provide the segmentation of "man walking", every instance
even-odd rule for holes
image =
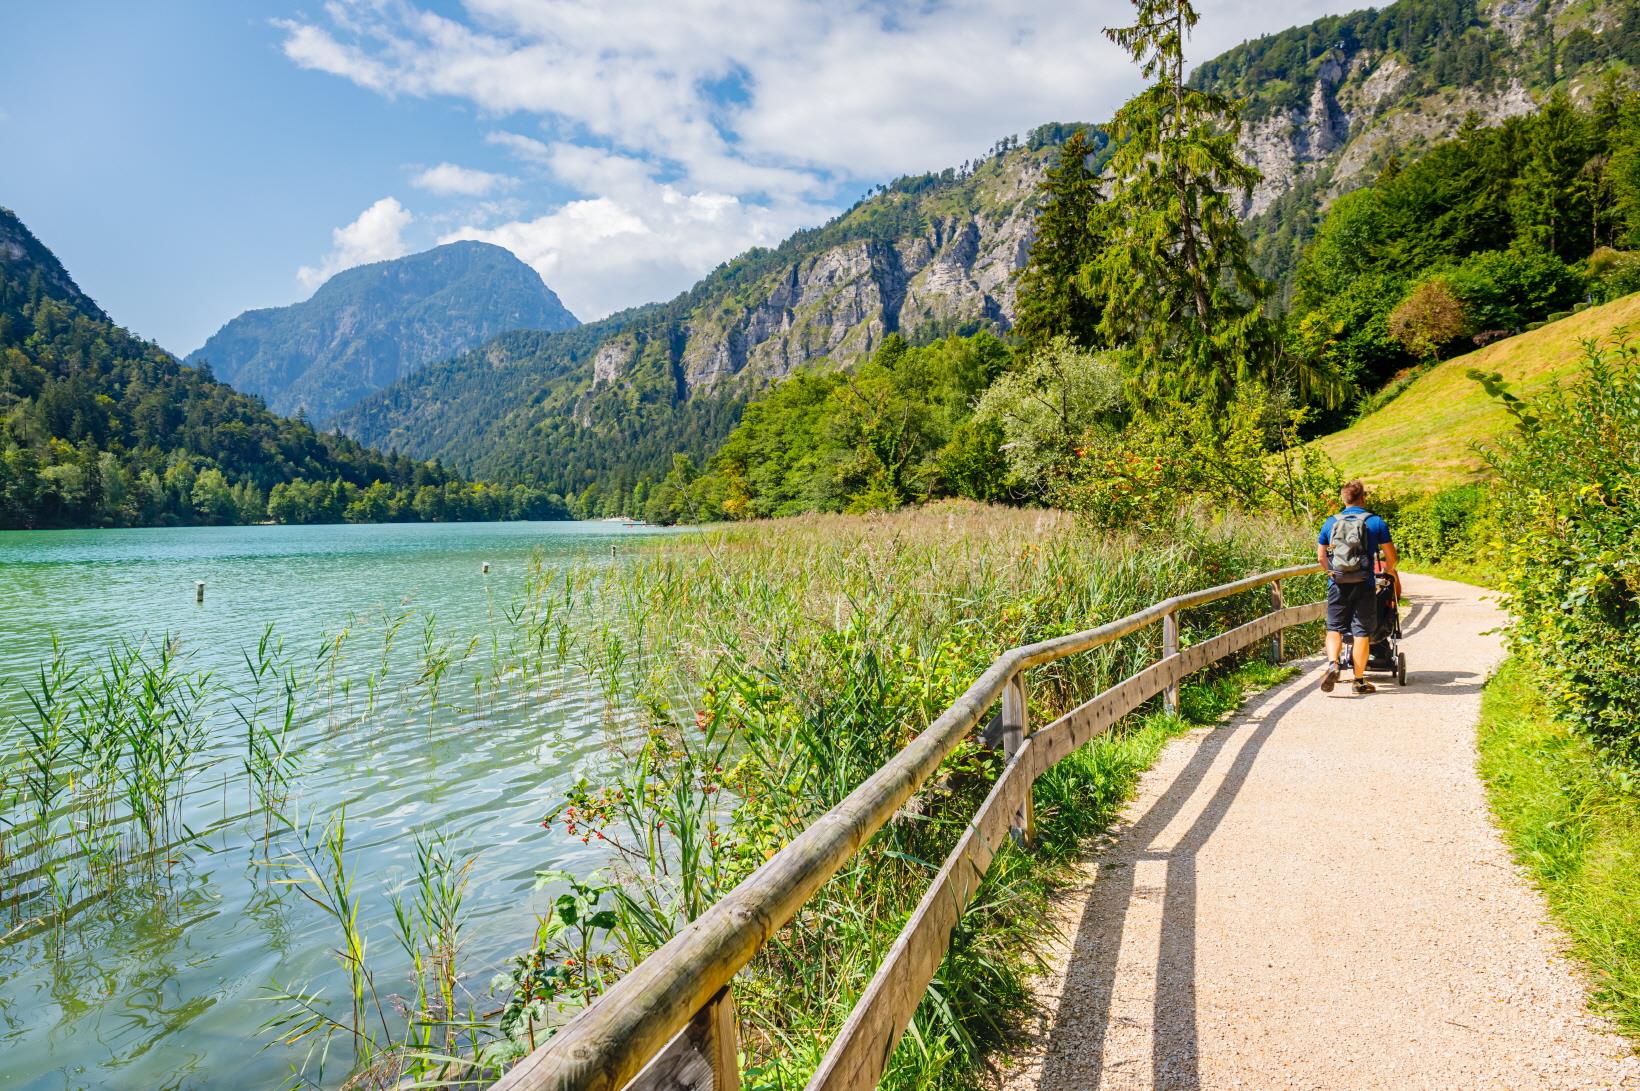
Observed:
[[[1377,624],[1376,572],[1379,553],[1383,554],[1385,572],[1395,579],[1397,556],[1386,521],[1362,507],[1366,491],[1361,481],[1352,479],[1341,487],[1342,510],[1324,521],[1318,539],[1317,560],[1329,570],[1325,643],[1328,662],[1319,686],[1325,692],[1331,692],[1338,680],[1344,635],[1352,637],[1353,690],[1357,696],[1375,692],[1375,688],[1364,676],[1370,650],[1370,637]]]

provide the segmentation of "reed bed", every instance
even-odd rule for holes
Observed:
[[[665,545],[597,585],[608,611],[591,633],[570,629],[588,671],[601,676],[626,717],[601,780],[580,785],[550,817],[570,836],[608,846],[614,911],[593,970],[604,985],[692,919],[887,760],[1009,646],[1088,628],[1173,595],[1304,559],[1308,538],[1297,528],[1266,522],[1205,522],[1186,517],[1156,537],[1092,537],[1061,513],[950,504],[872,517],[815,516],[746,526]],[[953,752],[938,777],[783,929],[735,983],[748,1088],[800,1088],[999,769],[999,757],[973,741]],[[983,887],[884,1082],[891,1087],[972,1087],[986,1055],[1017,1026],[1042,938],[1036,930],[1044,900],[1088,836],[1104,827],[1157,746],[1182,723],[1150,713],[1056,768],[1037,787],[1044,846],[1036,853],[1004,851]],[[1160,632],[1151,631],[1032,673],[1031,712],[1042,723],[1156,658]],[[1247,662],[1225,666],[1232,678],[1193,686],[1185,707],[1194,720],[1213,719],[1239,699],[1242,682],[1269,682],[1269,669]],[[1184,641],[1216,632],[1266,611],[1269,601],[1255,593],[1194,611],[1184,619]],[[516,1040],[490,1050],[492,1064],[523,1048]]]

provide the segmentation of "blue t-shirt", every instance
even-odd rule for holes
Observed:
[[[1375,558],[1380,547],[1387,544],[1392,544],[1392,538],[1386,522],[1377,514],[1370,514],[1363,524],[1363,531],[1370,554]],[[1334,515],[1327,518],[1322,525],[1318,538],[1318,545],[1329,546],[1331,533],[1338,516]],[[1365,508],[1353,505],[1344,508],[1339,515],[1366,514]]]

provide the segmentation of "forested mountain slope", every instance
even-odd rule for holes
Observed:
[[[0,207],[0,528],[234,522],[264,519],[270,490],[301,479],[344,494],[379,483],[400,493],[460,484],[442,469],[401,456],[384,457],[343,436],[319,434],[306,424],[276,416],[261,403],[120,328],[78,288],[66,270],[13,213]]]
[[[429,363],[480,344],[510,330],[564,330],[579,324],[534,270],[502,247],[475,241],[462,241],[392,260],[351,268],[324,282],[309,300],[289,306],[248,311],[230,321],[185,360],[190,364],[208,363],[215,373],[241,390],[261,395],[273,410],[286,415],[300,411],[322,423],[340,410]]]
[[[1028,252],[1039,179],[1049,156],[1072,127],[1050,124],[1025,141],[1003,140],[981,161],[934,175],[899,179],[820,228],[799,232],[774,250],[753,250],[720,267],[688,292],[667,303],[640,307],[562,334],[510,334],[448,362],[423,370],[338,416],[339,427],[367,442],[446,461],[487,477],[538,482],[568,498],[596,483],[605,494],[626,493],[640,480],[663,477],[676,451],[704,457],[725,437],[745,399],[796,368],[824,359],[848,367],[867,357],[893,332],[922,343],[951,332],[1009,328],[1013,311],[1012,275]]]
[[[1470,116],[1483,125],[1532,112],[1558,87],[1581,101],[1592,96],[1607,73],[1625,71],[1640,62],[1640,5],[1630,0],[1401,0],[1384,8],[1334,16],[1250,41],[1198,66],[1191,82],[1245,100],[1243,150],[1262,176],[1245,208],[1264,274],[1285,281],[1329,198],[1370,181],[1394,156],[1414,154],[1454,134]]]

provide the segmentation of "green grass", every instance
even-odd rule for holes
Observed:
[[[1462,559],[1444,559],[1435,561],[1402,562],[1399,567],[1404,572],[1426,575],[1441,579],[1463,583],[1491,590],[1501,590],[1501,576],[1493,565]]]
[[[1582,342],[1640,322],[1640,293],[1577,314],[1442,363],[1415,379],[1399,396],[1345,430],[1316,442],[1347,476],[1364,478],[1374,488],[1387,488],[1402,493],[1429,491],[1483,477],[1485,466],[1476,444],[1485,445],[1508,430],[1511,418],[1467,373],[1471,369],[1500,373],[1516,395],[1528,397],[1575,375],[1583,355]]]
[[[1554,918],[1569,937],[1573,954],[1590,971],[1593,1007],[1610,1017],[1622,1032],[1640,1044],[1640,785],[1603,767],[1590,745],[1551,717],[1541,698],[1542,688],[1528,664],[1517,658],[1507,661],[1485,690],[1479,736],[1480,772],[1487,785],[1493,810],[1517,859],[1527,868],[1549,903]]]

